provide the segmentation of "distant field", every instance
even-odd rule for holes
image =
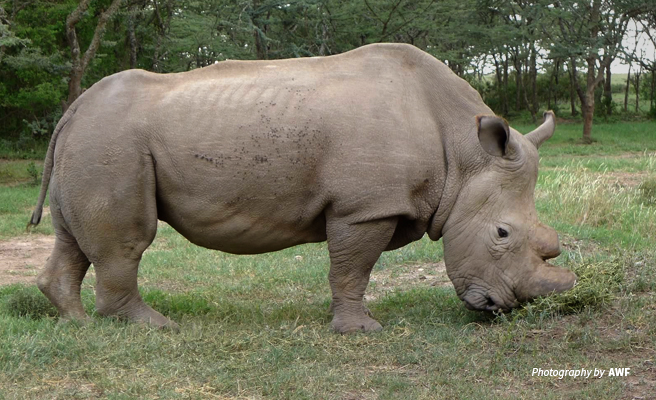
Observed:
[[[273,398],[316,399],[651,399],[656,391],[656,148],[655,122],[595,124],[593,145],[580,145],[581,124],[560,124],[554,137],[541,148],[541,171],[535,195],[539,217],[559,231],[563,253],[554,263],[575,270],[580,280],[575,290],[529,304],[508,314],[496,316],[467,311],[458,298],[444,271],[442,244],[423,239],[396,251],[385,253],[376,266],[368,292],[368,306],[385,328],[379,334],[340,336],[329,330],[328,256],[325,244],[306,245],[260,256],[234,256],[193,246],[167,225],[160,224],[155,242],[143,257],[139,275],[141,292],[148,303],[181,324],[182,332],[178,334],[101,318],[93,313],[95,271],[90,270],[83,285],[83,302],[96,321],[86,326],[57,323],[52,310],[32,282],[49,251],[53,233],[48,213],[31,235],[24,231],[39,189],[30,184],[29,161],[1,161],[0,166],[0,283],[15,282],[0,287],[0,399],[60,399],[79,398],[142,399]],[[629,377],[539,377],[532,374],[534,368],[561,370],[631,368]],[[515,126],[524,133],[534,126]]]

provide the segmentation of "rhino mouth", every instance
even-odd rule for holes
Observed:
[[[461,298],[466,308],[470,310],[494,312],[498,311],[505,312],[509,311],[512,307],[507,305],[493,293],[470,292]]]

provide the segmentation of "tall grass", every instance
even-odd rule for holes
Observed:
[[[647,246],[656,240],[656,208],[645,201],[645,192],[641,188],[642,183],[651,181],[656,175],[656,153],[645,154],[636,158],[636,162],[644,166],[643,174],[637,176],[629,174],[614,174],[602,165],[592,170],[588,166],[588,162],[583,160],[573,160],[557,169],[544,171],[540,175],[536,192],[536,201],[539,209],[561,225],[569,225],[571,233],[579,233],[587,228],[597,228],[596,238],[606,242],[611,242],[624,247]]]

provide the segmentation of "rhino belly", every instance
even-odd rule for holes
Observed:
[[[159,162],[157,169],[157,198],[158,218],[166,222],[192,242],[204,247],[237,254],[257,254],[279,250],[299,244],[326,240],[326,226],[324,214],[325,203],[320,192],[304,181],[301,172],[292,178],[293,171],[280,172],[270,165],[268,169],[249,168],[245,170],[238,164],[219,169],[211,162],[191,156],[184,169],[162,169]]]

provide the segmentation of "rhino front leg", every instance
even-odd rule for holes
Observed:
[[[332,294],[332,302],[331,309],[334,314],[332,326],[339,333],[346,333],[360,331],[368,332],[382,329],[381,325],[367,314],[367,310],[363,305],[363,298],[369,279],[372,268],[392,238],[397,222],[397,218],[354,224],[348,224],[340,220],[327,222],[327,237],[331,263],[329,278]]]

